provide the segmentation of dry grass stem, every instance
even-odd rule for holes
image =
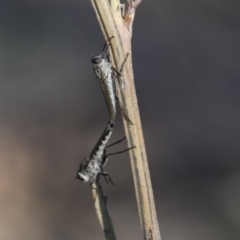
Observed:
[[[105,235],[105,239],[108,240],[116,240],[116,238],[112,222],[110,216],[109,216],[106,204],[107,202],[107,197],[105,196],[104,195],[102,188],[99,182],[95,182],[97,183],[92,184],[92,191],[94,202],[95,207],[98,218],[101,225],[101,227]]]
[[[119,83],[117,87],[117,92],[120,104],[124,109],[133,123],[133,125],[123,119],[126,136],[128,143],[128,147],[136,146],[137,147],[130,151],[130,158],[139,213],[144,240],[161,240],[158,223],[152,188],[144,141],[136,95],[134,81],[132,63],[131,41],[132,35],[132,26],[137,6],[140,4],[141,0],[127,0],[127,6],[120,4],[120,0],[91,0],[93,7],[95,11],[103,33],[106,41],[113,36],[115,37],[111,40],[111,57],[112,63],[117,69],[121,69],[122,64],[127,54],[130,54],[123,68],[122,77],[119,78]]]

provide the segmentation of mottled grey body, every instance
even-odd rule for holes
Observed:
[[[115,122],[116,114],[116,98],[115,85],[112,66],[106,54],[105,53],[101,53],[101,54],[93,56],[92,58],[93,68],[94,72],[100,81],[100,82],[104,97],[110,117],[111,121]]]
[[[89,157],[85,158],[81,164],[77,173],[77,177],[81,180],[86,182],[90,181],[92,183],[96,182],[98,178],[99,174],[100,175],[108,176],[110,181],[111,181],[109,174],[103,171],[103,168],[107,160],[105,147],[106,148],[107,143],[111,136],[113,130],[114,124],[112,121],[109,121],[107,126],[97,143],[91,153]]]

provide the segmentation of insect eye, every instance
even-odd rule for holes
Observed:
[[[77,172],[77,178],[82,181],[86,182],[89,181],[89,177],[86,175],[80,172]]]
[[[84,181],[86,180],[79,175],[77,175],[77,178],[82,181]]]
[[[94,64],[98,64],[102,63],[103,59],[104,58],[95,58],[97,57],[93,58],[92,57],[91,62]]]

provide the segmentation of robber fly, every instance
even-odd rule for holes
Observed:
[[[121,74],[124,64],[127,60],[128,54],[127,54],[122,66],[120,72],[115,68],[114,68],[110,62],[109,55],[109,44],[105,43],[101,53],[97,55],[93,55],[91,61],[93,65],[93,71],[100,81],[101,86],[102,90],[108,110],[110,117],[111,121],[115,122],[116,114],[116,93],[114,77],[114,71],[118,76],[122,76]],[[126,110],[122,107],[124,106],[120,106],[124,116],[126,120],[132,124],[132,123],[128,116],[127,115]],[[104,51],[106,47],[106,52],[104,52]],[[112,36],[109,41],[113,38]]]
[[[77,178],[85,182],[95,183],[98,179],[100,175],[103,175],[107,183],[108,181],[114,185],[114,184],[109,174],[103,170],[103,168],[107,161],[108,156],[117,154],[125,152],[133,148],[135,147],[133,147],[129,148],[122,151],[109,154],[106,154],[106,148],[107,148],[121,142],[125,139],[125,137],[122,139],[108,146],[106,146],[107,143],[111,135],[113,130],[114,124],[112,121],[109,121],[107,126],[91,153],[89,157],[85,158],[82,163],[81,163],[78,171],[77,172]]]
[[[114,123],[111,121],[109,121],[107,126],[91,153],[89,157],[85,158],[81,164],[77,173],[77,178],[85,182],[91,181],[89,182],[93,183],[96,182],[99,176],[99,175],[103,175],[109,178],[109,181],[112,182],[109,174],[103,171],[103,168],[105,164],[107,159],[105,156],[105,148],[107,143],[109,139],[112,134]]]

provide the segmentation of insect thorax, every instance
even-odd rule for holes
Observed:
[[[84,159],[84,160],[81,165],[79,170],[78,173],[79,174],[81,175],[85,182],[90,181],[90,182],[94,182],[96,181],[99,174],[100,173],[102,172],[103,159],[102,154],[100,157],[98,153],[98,156],[94,155],[92,159]]]
[[[112,73],[112,69],[111,68],[112,66],[107,60],[103,59],[103,61],[99,64],[93,64],[93,67],[94,71],[98,78],[103,79],[105,79],[111,77]]]

